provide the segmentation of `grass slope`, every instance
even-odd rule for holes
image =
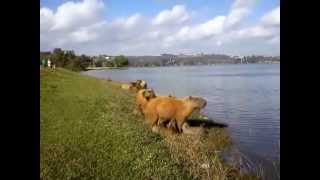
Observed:
[[[163,136],[153,133],[144,122],[143,117],[133,114],[134,100],[134,94],[120,89],[119,84],[81,75],[63,69],[59,69],[53,73],[45,70],[40,70],[40,175],[41,179],[256,179],[252,176],[240,175],[236,169],[223,164],[219,158],[219,151],[231,142],[223,129],[213,128],[204,136],[178,135],[169,135]]]
[[[55,72],[41,72],[40,103],[41,103],[40,126],[41,179],[155,179],[165,179],[169,177],[175,179],[189,179],[184,174],[178,164],[170,158],[169,151],[161,137],[148,130],[147,126],[143,125],[139,119],[131,114],[133,106],[132,100],[134,96],[124,91],[120,91],[110,83],[107,86],[104,81],[79,75],[75,73],[64,70],[59,70]]]

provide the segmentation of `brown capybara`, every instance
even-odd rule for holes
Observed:
[[[149,89],[151,88],[147,89],[142,89],[137,92],[136,99],[136,110],[137,110],[142,114],[143,114],[143,110],[146,106],[146,105],[150,99],[157,97],[168,97],[175,98],[175,97],[171,95],[167,96],[157,96],[153,89]]]
[[[147,87],[147,83],[143,80],[139,80],[135,81],[127,83],[122,84],[121,87],[122,89],[135,91],[136,92],[140,90],[141,89],[146,89]]]
[[[141,89],[147,89],[147,83],[143,80],[138,80],[134,83],[136,83],[136,87],[140,90]]]
[[[190,116],[192,112],[196,109],[203,109],[206,105],[207,104],[206,100],[200,97],[195,97],[190,96],[180,99],[169,97],[157,97],[153,98],[148,101],[143,109],[143,113],[145,114],[146,120],[149,124],[150,124],[151,128],[161,121],[163,122],[168,121],[175,120],[177,124],[178,131],[182,133],[182,126],[186,120],[188,116]]]

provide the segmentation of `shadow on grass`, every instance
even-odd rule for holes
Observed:
[[[228,125],[223,123],[214,122],[213,120],[204,120],[200,119],[193,118],[189,119],[188,118],[187,123],[188,123],[190,127],[197,127],[201,126],[207,128],[223,128],[228,127]]]

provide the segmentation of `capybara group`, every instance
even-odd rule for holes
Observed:
[[[163,126],[167,128],[171,128],[176,130],[179,132],[183,132],[183,125],[194,110],[200,110],[206,107],[207,102],[204,98],[200,97],[193,96],[189,96],[181,98],[177,98],[173,96],[157,96],[153,89],[147,89],[146,81],[141,80],[137,80],[135,86],[135,87],[139,87],[138,91],[136,95],[136,105],[135,110],[144,115],[146,121],[152,129],[156,126]]]

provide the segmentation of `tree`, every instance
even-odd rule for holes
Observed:
[[[90,65],[90,63],[91,65],[93,61],[89,56],[83,55],[82,54],[79,58],[81,63],[82,64],[80,64],[82,69],[84,69]]]
[[[64,61],[66,61],[64,55],[64,51],[60,48],[55,48],[53,51],[53,52],[50,58],[51,58],[51,61],[55,64],[60,67],[64,67],[67,63]]]
[[[129,63],[128,59],[124,56],[122,55],[118,56],[116,56],[114,60],[114,64],[116,68],[117,67],[127,66]]]
[[[85,70],[89,65],[92,61],[93,60],[89,57],[84,55],[78,56],[77,56],[73,50],[69,50],[65,51],[60,48],[55,48],[53,51],[51,57],[50,55],[50,60],[59,67],[63,67],[74,71],[78,71]]]
[[[102,67],[103,63],[103,60],[100,59],[96,61],[95,64],[96,67]]]

